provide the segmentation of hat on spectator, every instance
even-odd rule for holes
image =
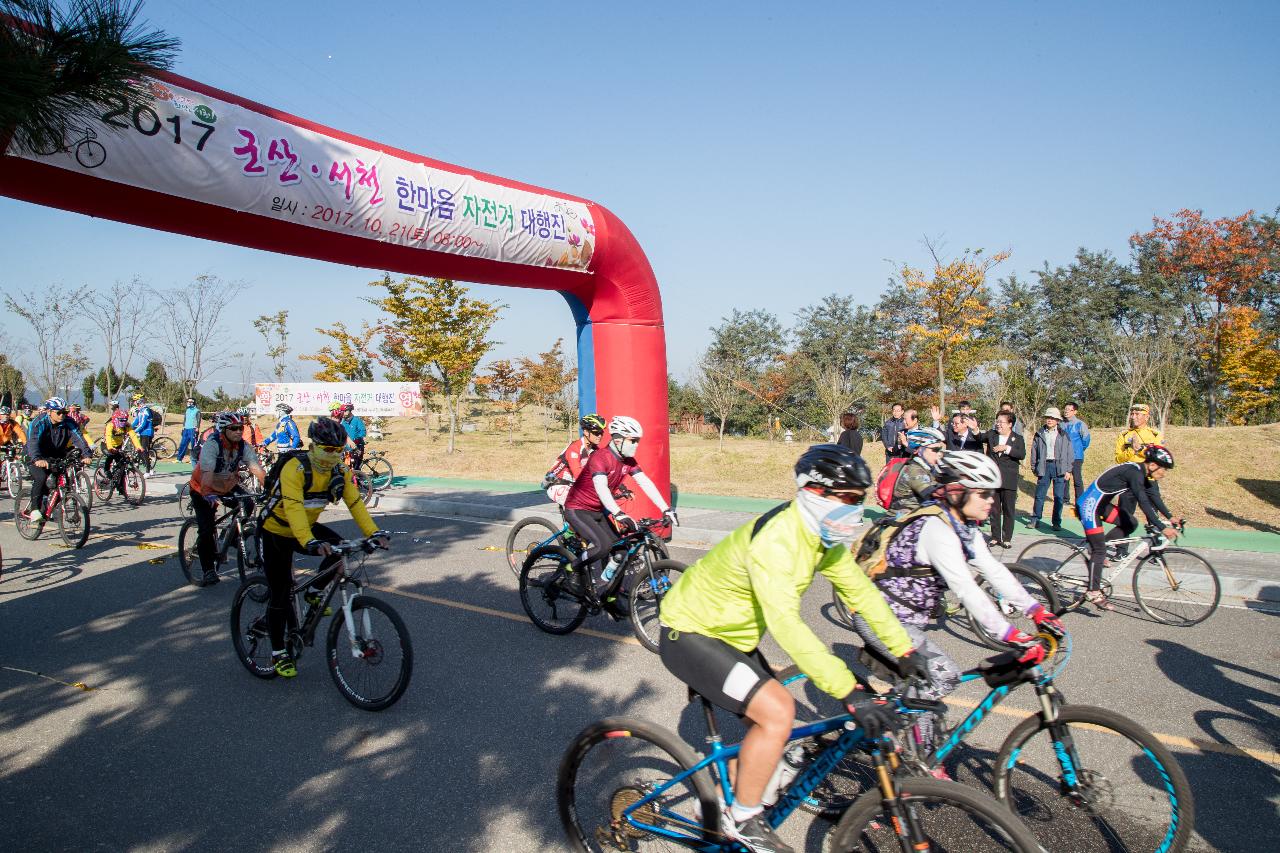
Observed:
[[[1056,407],[1047,407],[1043,417],[1055,419],[1059,421],[1063,419],[1060,410]]]
[[[1130,408],[1130,412],[1134,412],[1138,411],[1145,412],[1149,412],[1149,406],[1144,403],[1133,403]]]

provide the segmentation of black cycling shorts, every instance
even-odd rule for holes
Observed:
[[[742,717],[756,692],[763,685],[774,678],[771,667],[758,648],[749,653],[744,653],[719,640],[695,633],[679,632],[661,625],[660,654],[663,663],[672,674],[717,706]]]

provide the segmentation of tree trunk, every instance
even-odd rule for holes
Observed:
[[[723,452],[723,446],[724,432],[726,420],[724,417],[721,417],[718,433],[718,438],[719,442],[718,447],[718,452]]]
[[[944,369],[943,353],[940,348],[938,355],[938,376],[939,384],[938,388],[940,417],[945,417],[946,413],[945,398]]]
[[[449,415],[449,433],[447,453],[451,454],[455,452],[455,435],[457,423],[457,401],[446,399]]]

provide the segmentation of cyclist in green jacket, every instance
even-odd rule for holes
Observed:
[[[891,707],[858,687],[853,674],[806,625],[800,613],[800,600],[818,570],[830,580],[848,607],[863,618],[898,661],[900,673],[927,678],[927,669],[883,598],[855,562],[847,547],[861,523],[861,504],[873,479],[865,462],[840,445],[827,444],[810,447],[796,463],[797,497],[733,532],[686,571],[662,601],[660,657],[671,672],[715,704],[746,719],[749,728],[741,746],[734,788],[734,804],[721,818],[723,832],[757,853],[791,853],[792,848],[780,841],[760,815],[763,790],[782,756],[795,716],[794,699],[775,677],[757,647],[766,629],[818,688],[845,702],[858,724],[873,737],[894,721]]]

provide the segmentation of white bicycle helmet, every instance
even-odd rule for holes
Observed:
[[[619,415],[613,417],[609,423],[608,429],[611,438],[638,439],[643,436],[643,429],[639,422],[633,418]]]
[[[981,453],[973,451],[946,451],[943,456],[940,465],[940,480],[943,484],[956,483],[970,489],[996,489],[1002,486],[1002,478],[995,461]]]

